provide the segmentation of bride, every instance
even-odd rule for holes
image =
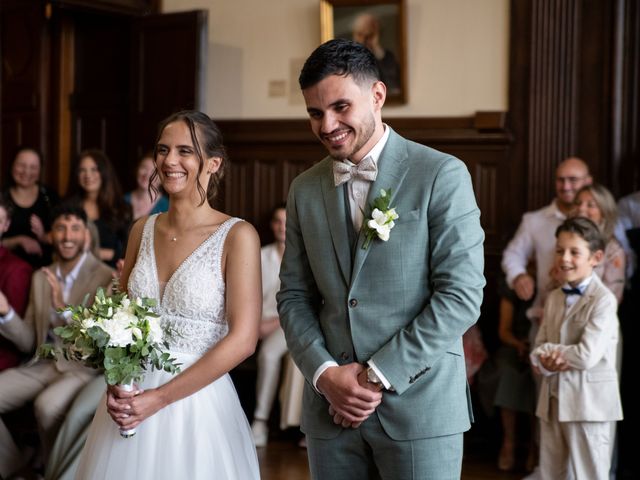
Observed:
[[[183,111],[173,115],[161,123],[155,149],[156,173],[170,199],[169,212],[140,219],[131,230],[121,281],[132,297],[156,297],[163,325],[173,332],[169,341],[171,355],[181,363],[182,372],[174,376],[162,371],[151,371],[131,393],[113,386],[108,388],[107,397],[96,412],[76,475],[77,479],[227,479],[245,480],[259,478],[258,462],[249,427],[228,372],[253,353],[257,342],[261,308],[260,242],[252,225],[211,208],[225,167],[225,154],[220,131],[207,115],[194,111]],[[120,437],[117,427],[124,429],[137,428],[136,436],[126,439]]]

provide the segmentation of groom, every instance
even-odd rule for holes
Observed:
[[[313,479],[455,479],[460,478],[464,432],[469,429],[472,418],[461,336],[478,319],[483,287],[483,235],[469,174],[463,163],[453,157],[402,138],[381,120],[381,109],[387,96],[372,54],[364,47],[352,41],[336,39],[319,46],[307,59],[299,78],[312,129],[331,155],[293,180],[287,203],[287,237],[277,304],[290,352],[306,378],[301,427],[307,436],[310,467]],[[371,217],[371,203],[381,195],[381,189],[391,192],[389,206],[399,214],[386,242],[375,236],[366,248],[363,226]]]

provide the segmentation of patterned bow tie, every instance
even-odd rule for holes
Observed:
[[[575,287],[571,288],[562,288],[562,291],[567,295],[582,295],[583,293],[579,288]]]
[[[333,168],[334,182],[336,187],[352,179],[356,179],[357,178],[373,182],[377,176],[377,166],[371,156],[367,156],[356,165],[349,165],[341,161],[333,161]]]

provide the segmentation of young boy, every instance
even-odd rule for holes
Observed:
[[[564,285],[552,291],[545,302],[544,319],[536,338],[531,360],[535,371],[543,375],[536,414],[541,420],[540,455],[541,479],[563,479],[567,478],[603,480],[608,478],[611,459],[611,423],[623,419],[615,363],[618,335],[617,303],[614,296],[593,272],[593,268],[603,259],[605,244],[597,226],[587,218],[570,218],[559,226],[556,232],[555,264]]]

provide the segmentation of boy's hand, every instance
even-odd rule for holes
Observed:
[[[554,351],[547,355],[540,355],[539,358],[542,365],[546,370],[553,372],[557,372],[566,371],[570,369],[570,367],[567,362],[559,351]]]

